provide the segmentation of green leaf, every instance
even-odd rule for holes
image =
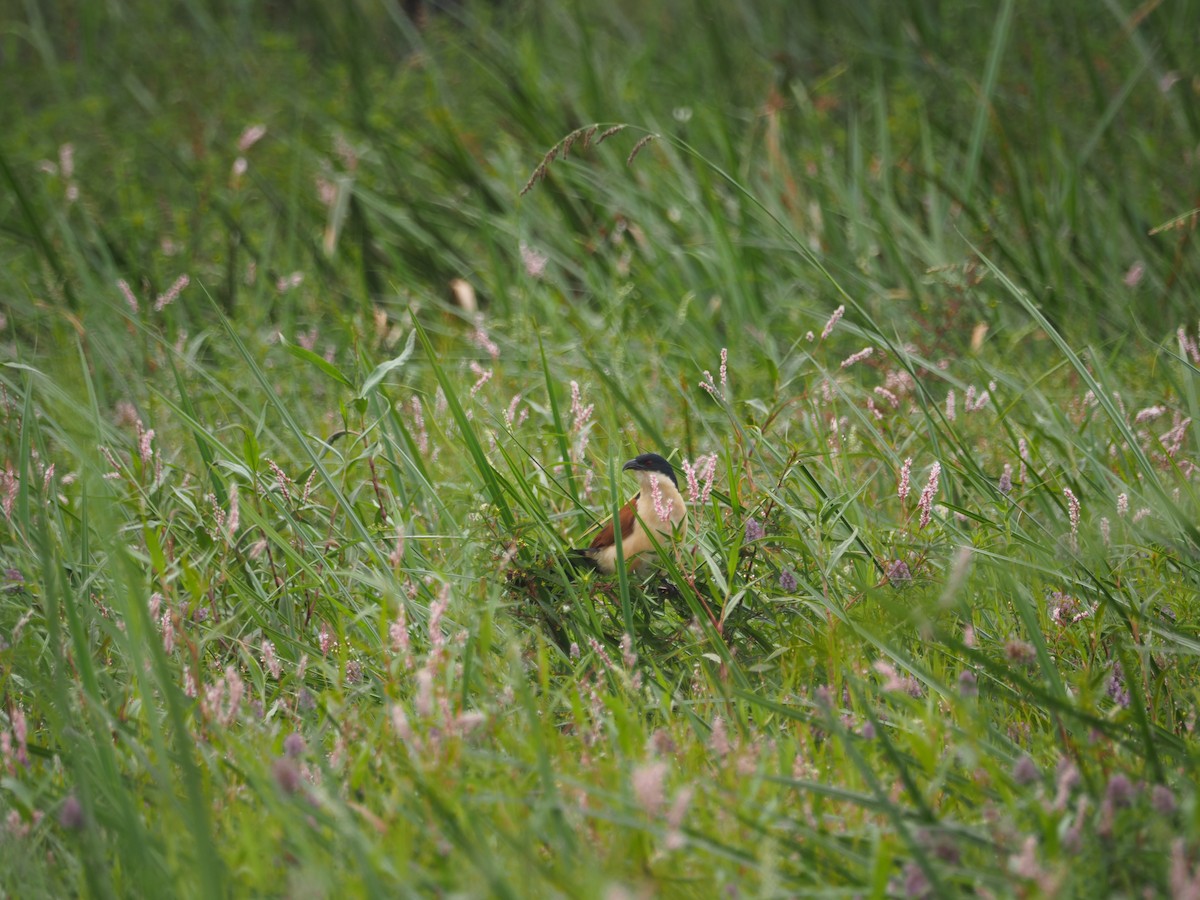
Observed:
[[[281,345],[287,352],[296,358],[311,364],[319,369],[332,379],[347,387],[354,387],[352,381],[339,369],[318,354],[297,345],[289,343],[281,334],[280,339]]]
[[[366,398],[388,374],[404,366],[412,355],[414,349],[416,337],[416,330],[410,332],[403,351],[396,357],[377,366],[365,380],[357,395],[357,399]]]

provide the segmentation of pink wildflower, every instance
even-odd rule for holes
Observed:
[[[582,402],[580,388],[577,382],[570,381],[572,400],[571,410],[573,418],[572,431],[580,432],[588,423],[594,410],[594,404],[590,404],[585,407]]]
[[[262,124],[255,124],[244,129],[237,142],[237,146],[240,153],[245,153],[266,134],[266,126]]]
[[[61,174],[64,179],[69,179],[73,177],[74,169],[74,147],[72,143],[63,143],[59,149],[59,166]]]
[[[16,742],[16,759],[22,766],[29,767],[30,763],[27,748],[28,729],[25,714],[19,707],[15,707],[11,714],[13,736]]]
[[[274,645],[272,641],[264,639],[261,645],[263,667],[274,679],[278,680],[281,675],[281,663],[276,655]]]
[[[519,392],[513,396],[509,405],[504,414],[506,426],[511,430],[521,425],[528,417],[528,409],[521,409],[519,418],[517,412],[522,396]]]
[[[173,652],[175,645],[175,639],[174,622],[170,611],[164,611],[160,620],[160,627],[163,643],[164,651],[169,655]]]
[[[873,347],[868,346],[846,358],[841,364],[841,368],[845,369],[870,357],[874,351]]]
[[[136,427],[138,438],[139,455],[144,468],[148,468],[153,459],[152,442],[156,432],[152,429],[148,430],[144,429],[143,424],[140,419],[136,423]]]
[[[423,416],[423,409],[421,401],[419,397],[414,396],[410,403],[413,421],[415,428],[415,438],[418,450],[424,455],[428,451],[429,443],[428,434]]]
[[[304,274],[298,271],[281,277],[277,280],[276,286],[278,293],[285,293],[298,287],[304,281]]]
[[[1068,510],[1072,537],[1076,536],[1078,532],[1078,528],[1080,520],[1080,503],[1070,488],[1064,488],[1063,492],[1068,502]]]
[[[821,334],[821,340],[827,339],[840,319],[844,316],[845,309],[845,305],[840,305],[833,313],[827,322]]]
[[[903,504],[910,492],[910,476],[913,459],[909,457],[904,460],[900,474],[897,495]]]
[[[589,636],[587,639],[589,646],[609,671],[618,672],[619,670],[603,645],[598,642],[595,638]]]
[[[117,281],[117,285],[131,311],[136,314],[139,310],[139,304],[130,287],[126,280],[122,279]]]
[[[887,388],[882,386],[875,386],[874,393],[885,401],[894,409],[898,409],[900,402],[896,394]]]
[[[728,755],[731,749],[724,720],[721,716],[716,716],[713,721],[711,733],[709,739],[709,747],[716,756],[721,757]]]
[[[547,255],[521,242],[519,247],[521,260],[526,272],[531,278],[538,279],[542,278],[548,263]]]
[[[469,394],[473,397],[490,381],[494,374],[492,369],[485,369],[476,362],[471,360],[469,366],[473,374],[477,375],[477,380],[471,388]]]
[[[989,385],[989,388],[980,393],[976,397],[976,390],[973,384],[969,386],[965,403],[966,412],[973,412],[983,409],[989,401],[990,397],[990,392],[994,387],[994,382]]]
[[[268,459],[268,464],[275,476],[277,485],[286,500],[290,503],[292,498],[290,490],[291,480],[282,469],[274,460]]]
[[[492,341],[488,333],[483,324],[484,320],[480,315],[476,320],[472,341],[481,349],[488,353],[494,361],[500,357],[500,349],[496,343]]]
[[[405,742],[412,742],[414,738],[414,733],[409,722],[408,717],[403,708],[399,705],[393,705],[390,709],[390,716],[392,726],[397,735]]]
[[[1177,337],[1180,347],[1181,354],[1185,359],[1189,359],[1196,363],[1200,363],[1200,346],[1187,335],[1185,328],[1181,327],[1177,331]]]
[[[1005,463],[998,485],[1000,492],[1006,495],[1011,492],[1012,486],[1012,465]]]
[[[389,564],[394,568],[398,568],[402,565],[405,555],[405,536],[403,532],[398,533],[393,547],[388,556]]]
[[[653,501],[655,511],[661,523],[666,523],[670,521],[673,508],[673,498],[664,498],[658,479],[656,478],[651,481],[651,494]]]
[[[0,506],[3,510],[5,517],[11,520],[12,514],[19,491],[20,481],[10,463],[6,463],[4,471],[0,475]]]
[[[928,481],[919,498],[918,506],[921,511],[920,526],[922,528],[929,524],[931,518],[933,499],[938,490],[941,467],[940,462],[935,462],[931,468]]]
[[[189,285],[190,281],[189,275],[185,274],[178,277],[174,283],[163,294],[159,295],[154,304],[154,312],[160,312],[176,300],[183,289]]]
[[[665,796],[664,782],[669,766],[665,761],[657,760],[634,768],[632,775],[632,783],[635,799],[648,817],[653,818],[659,815],[664,804]]]
[[[326,622],[322,621],[319,630],[319,647],[322,654],[327,656],[332,649],[336,646],[336,637]]]

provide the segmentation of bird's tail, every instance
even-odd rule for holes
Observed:
[[[599,567],[591,552],[585,549],[574,549],[567,552],[567,559],[571,566],[577,571],[599,571]]]

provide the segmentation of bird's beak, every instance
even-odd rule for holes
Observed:
[[[622,466],[623,471],[636,471],[640,470],[640,466],[636,460],[630,460]]]

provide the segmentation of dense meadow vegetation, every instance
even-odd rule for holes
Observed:
[[[1198,693],[1200,354],[1200,87],[1199,2],[1058,2],[510,2],[449,4],[111,0],[5,6],[0,52],[0,888],[9,896],[1167,896],[1200,898]],[[567,555],[635,489],[621,463],[644,450],[672,459],[691,520],[642,573],[573,573]]]

